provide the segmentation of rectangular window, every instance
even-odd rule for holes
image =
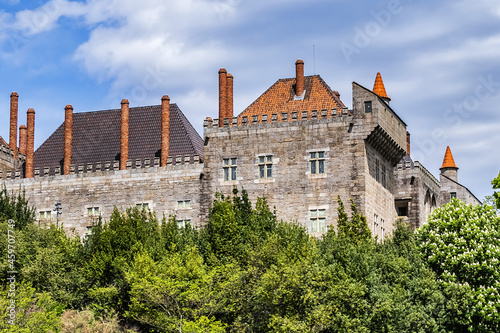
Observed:
[[[370,101],[365,101],[364,104],[364,109],[365,113],[371,113],[372,111],[372,102]]]
[[[378,215],[376,214],[374,214],[374,218],[373,231],[373,236],[377,236],[378,234],[378,226],[379,228],[378,219]]]
[[[380,225],[380,240],[384,240],[385,234],[385,221],[382,219],[381,218]]]
[[[140,210],[148,210],[149,208],[149,203],[139,203],[135,205],[137,206],[136,207]]]
[[[380,167],[379,163],[380,164],[378,159],[376,159],[375,162],[375,177],[377,182],[380,182]]]
[[[386,166],[384,165],[382,165],[382,172],[381,177],[382,175],[381,180],[382,186],[386,187],[387,183],[386,185]]]
[[[313,209],[315,210],[310,210],[310,233],[322,233],[326,232],[326,210],[324,209]]]
[[[262,179],[272,178],[273,177],[272,173],[273,157],[272,155],[267,155],[265,156],[259,156],[259,178]]]
[[[318,152],[311,152],[310,155],[310,173],[313,174],[324,174],[325,172],[325,153],[324,151],[320,151]]]
[[[228,181],[232,180],[232,181],[236,180],[237,175],[236,171],[237,165],[237,158],[233,158],[229,159],[223,159],[223,165],[224,181]]]
[[[87,216],[99,216],[100,214],[100,212],[99,207],[88,207],[87,210]]]
[[[191,219],[189,218],[188,218],[181,220],[177,220],[177,224],[178,228],[183,228],[187,226],[188,225],[190,225],[191,221]]]
[[[181,201],[177,201],[177,209],[190,209],[191,207],[191,201],[189,200],[183,200]]]
[[[51,219],[52,212],[50,211],[40,211],[39,214],[39,218],[42,219]]]

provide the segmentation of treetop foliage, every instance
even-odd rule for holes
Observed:
[[[432,215],[427,226],[416,234],[404,222],[398,222],[392,235],[383,241],[372,238],[364,216],[359,213],[352,202],[350,218],[339,199],[337,228],[330,228],[320,239],[311,237],[302,225],[277,220],[264,198],[251,203],[247,191],[234,191],[232,196],[216,195],[207,224],[199,230],[188,225],[179,229],[174,216],[158,220],[154,213],[133,207],[124,211],[115,209],[109,221],[96,220],[91,233],[83,241],[54,227],[42,228],[30,223],[16,233],[16,266],[20,282],[18,297],[19,323],[8,327],[4,319],[0,327],[8,332],[29,332],[36,326],[39,332],[351,332],[452,332],[497,330],[500,321],[494,312],[499,302],[497,283],[497,228],[490,208],[464,207],[455,201]],[[7,246],[3,237],[0,242],[2,292],[6,292]],[[6,234],[7,222],[1,220],[0,232]]]

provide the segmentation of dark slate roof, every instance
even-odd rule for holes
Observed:
[[[100,162],[104,166],[105,162],[112,162],[119,159],[120,146],[121,109],[78,113],[73,113],[73,141],[72,162],[75,166],[84,165],[84,172],[88,163],[92,163],[95,171],[95,164]],[[129,111],[129,158],[134,168],[137,159],[141,159],[144,166],[144,159],[149,158],[152,166],[155,157],[160,157],[161,141],[161,105],[139,107],[131,107]],[[203,148],[203,141],[199,135],[176,104],[170,104],[170,147],[169,156],[190,156],[199,155],[202,160]],[[64,152],[64,122],[56,130],[34,153],[34,168],[39,168],[42,174],[44,168],[50,167],[50,174],[54,174],[54,169],[58,166],[62,167]]]

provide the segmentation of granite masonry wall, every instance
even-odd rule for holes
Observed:
[[[147,204],[150,209],[156,213],[160,220],[163,216],[176,215],[177,220],[190,220],[193,225],[198,225],[204,215],[200,210],[203,163],[197,163],[168,165],[164,167],[153,166],[145,168],[122,170],[109,170],[85,173],[76,173],[68,175],[47,176],[43,177],[37,176],[31,179],[22,179],[3,181],[9,191],[17,192],[24,189],[31,204],[36,206],[38,213],[37,217],[39,223],[56,223],[55,203],[59,201],[62,205],[62,214],[58,222],[63,225],[69,231],[73,230],[82,236],[98,215],[89,215],[89,208],[99,213],[105,220],[109,219],[114,207],[125,209],[131,206]],[[48,212],[46,216],[41,217],[39,212]],[[185,202],[179,205],[178,201]]]

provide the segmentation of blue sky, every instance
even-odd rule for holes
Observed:
[[[500,2],[492,0],[419,1],[405,0],[374,1],[294,0],[245,1],[239,0],[98,0],[76,1],[59,0],[41,1],[0,0],[0,135],[8,140],[9,96],[12,91],[19,92],[20,124],[25,124],[25,111],[32,106],[36,112],[35,146],[39,146],[64,120],[64,105],[72,104],[77,112],[119,108],[121,98],[128,98],[132,106],[159,104],[162,95],[167,94],[183,111],[201,134],[203,118],[218,116],[218,68],[224,67],[234,75],[234,97],[235,113],[239,113],[279,78],[294,77],[294,61],[301,57],[305,62],[305,75],[320,74],[333,89],[339,91],[345,105],[352,106],[351,85],[353,80],[371,89],[377,72],[381,72],[392,106],[407,124],[412,136],[412,156],[438,177],[446,146],[450,146],[459,169],[459,180],[481,199],[492,192],[490,182],[500,171],[500,65]]]

